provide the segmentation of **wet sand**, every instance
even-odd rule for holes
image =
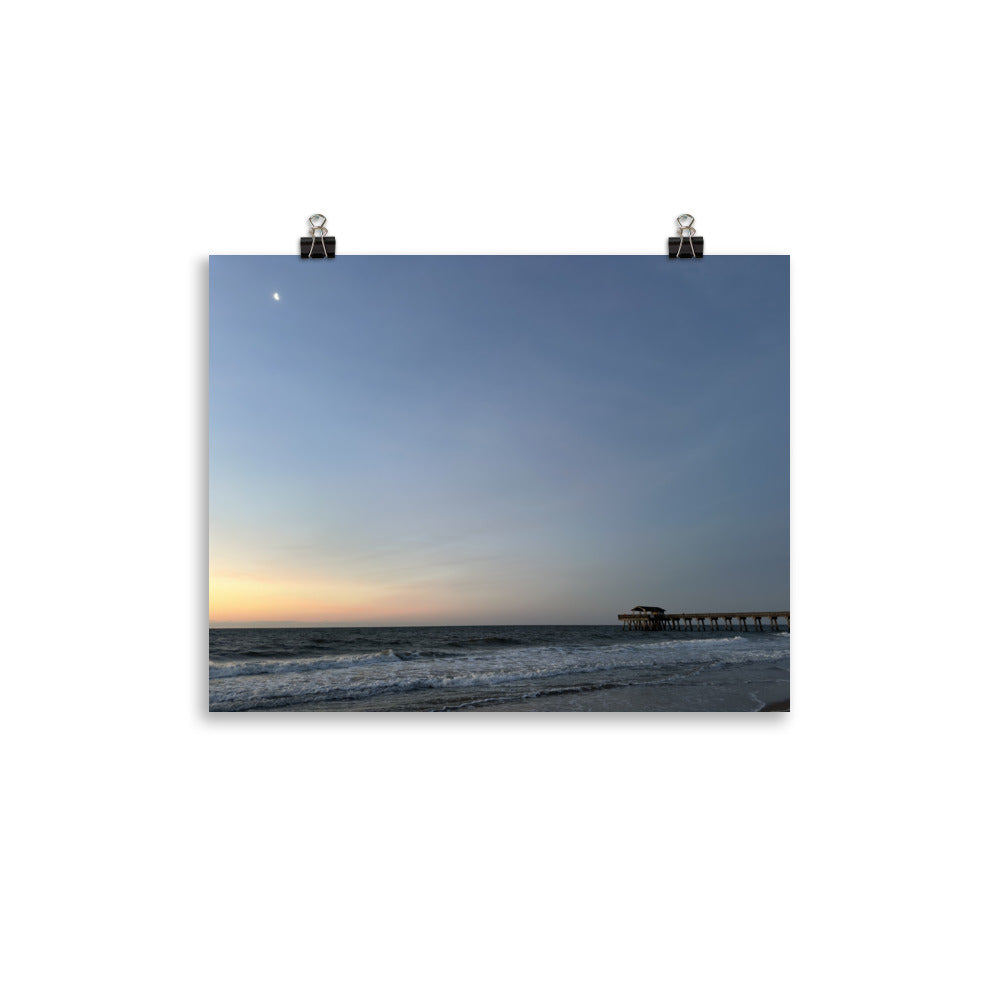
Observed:
[[[671,684],[635,686],[574,693],[543,695],[533,698],[463,709],[474,712],[742,712],[789,711],[789,681],[767,684],[757,684],[752,688],[734,685],[725,685],[709,688]]]
[[[763,712],[790,712],[790,699],[787,698],[781,701],[768,702],[760,711]]]

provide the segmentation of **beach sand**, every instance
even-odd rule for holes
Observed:
[[[708,688],[670,684],[643,685],[572,693],[545,695],[519,701],[465,709],[476,712],[738,712],[789,711],[789,681],[755,685],[749,691],[745,686],[729,685]]]
[[[751,691],[738,686],[716,687],[708,690],[667,684],[637,686],[538,696],[521,700],[503,701],[466,708],[454,708],[449,711],[484,712],[546,712],[565,713],[588,712],[790,712],[789,683],[785,681],[755,685]],[[349,702],[317,703],[262,710],[281,712],[380,711]]]
[[[760,711],[763,712],[790,712],[790,699],[786,698],[787,699],[767,703]]]

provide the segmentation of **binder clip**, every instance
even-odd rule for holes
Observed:
[[[308,220],[310,235],[300,238],[300,259],[329,259],[336,257],[336,238],[328,235],[328,230],[325,225],[326,217],[321,214],[313,214]]]
[[[668,257],[676,259],[687,258],[703,258],[703,250],[704,238],[696,235],[696,231],[693,227],[694,217],[688,214],[683,214],[677,218],[678,236],[668,237]]]

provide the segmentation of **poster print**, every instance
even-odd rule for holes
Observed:
[[[211,711],[747,712],[786,709],[789,693],[789,263],[784,256],[724,256],[673,262],[661,256],[344,256],[321,262],[281,256],[220,256],[210,264],[209,537],[209,702]]]

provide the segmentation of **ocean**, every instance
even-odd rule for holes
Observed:
[[[209,706],[211,711],[757,711],[789,697],[789,632],[631,632],[610,626],[490,626],[347,628],[215,628],[209,630]]]

